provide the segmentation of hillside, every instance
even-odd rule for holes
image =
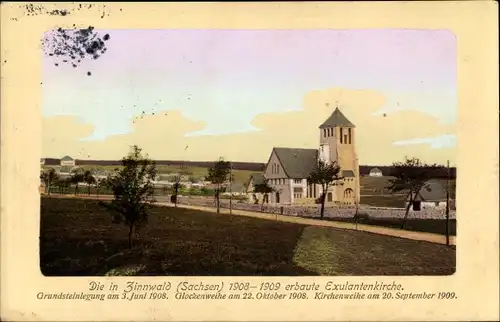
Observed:
[[[171,160],[155,160],[157,165],[161,166],[174,167],[182,167],[186,168],[190,167],[207,168],[213,166],[214,161],[193,161]],[[121,160],[82,160],[76,159],[76,165],[81,166],[117,166],[121,165]],[[257,171],[255,172],[263,171],[265,165],[264,163],[246,162],[232,162],[232,166],[234,170],[240,170]],[[45,158],[45,165],[60,165],[60,159],[52,158]]]

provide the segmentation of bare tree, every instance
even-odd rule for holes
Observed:
[[[172,189],[173,189],[172,201],[174,202],[175,206],[177,208],[179,190],[183,187],[182,186],[181,182],[182,176],[180,175],[174,175],[173,179],[174,181]]]

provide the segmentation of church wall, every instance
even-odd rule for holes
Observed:
[[[269,185],[275,189],[280,194],[279,198],[280,203],[290,203],[292,200],[290,190],[290,183],[276,154],[273,150],[270,158],[265,170],[264,175]],[[276,192],[274,192],[269,195],[269,203],[276,203]]]
[[[265,169],[264,176],[267,179],[282,178],[286,178],[286,175],[280,162],[276,154],[273,150]],[[274,167],[277,166],[277,168]]]

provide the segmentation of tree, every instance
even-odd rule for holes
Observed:
[[[72,178],[60,178],[55,182],[57,185],[59,193],[63,193],[66,194],[71,184],[70,179]]]
[[[321,206],[320,217],[323,220],[324,214],[325,202],[329,187],[334,186],[343,185],[342,179],[344,177],[340,176],[341,170],[340,166],[335,162],[327,163],[322,160],[318,160],[316,167],[309,175],[308,182],[312,184],[319,184],[322,188],[322,193],[320,197]]]
[[[220,213],[220,197],[221,189],[224,183],[228,180],[230,172],[230,163],[226,161],[221,157],[212,167],[208,169],[208,173],[207,180],[211,182],[211,183],[215,185],[215,196],[217,211],[217,213]]]
[[[91,185],[96,183],[96,179],[93,173],[94,172],[90,170],[86,170],[83,174],[82,178],[84,182],[88,185],[88,195],[90,195],[91,191]]]
[[[177,207],[178,195],[179,189],[183,188],[182,187],[181,180],[182,179],[181,175],[174,175],[173,179],[174,181],[172,189],[173,189],[174,194],[172,196],[172,200],[170,201],[174,202],[175,206],[176,207]]]
[[[154,187],[153,180],[156,176],[156,164],[146,156],[141,155],[142,150],[135,144],[129,154],[121,160],[123,167],[108,179],[109,185],[113,192],[114,199],[108,204],[101,203],[113,213],[115,223],[119,223],[123,221],[129,228],[128,239],[128,246],[132,249],[132,236],[136,229],[147,223],[148,213],[154,202]]]
[[[77,169],[72,170],[70,180],[70,182],[74,184],[75,185],[75,189],[74,191],[75,197],[78,193],[78,189],[79,185],[80,182],[84,181],[84,173],[82,169],[81,168],[77,168]]]
[[[102,187],[106,187],[107,185],[107,178],[100,177],[96,176],[95,178],[96,192],[98,197],[100,195],[100,191]]]
[[[267,181],[264,181],[264,182],[256,184],[254,187],[254,193],[258,193],[262,194],[261,212],[262,210],[263,212],[264,202],[268,200],[268,194],[273,192],[275,190],[270,186],[268,185]]]
[[[54,168],[50,168],[47,170],[42,172],[40,176],[40,178],[43,182],[45,186],[46,190],[46,191],[50,196],[51,191],[50,190],[52,184],[56,184],[58,179],[58,176]]]
[[[401,228],[405,229],[407,225],[407,220],[410,208],[413,203],[415,198],[420,192],[422,188],[430,189],[426,184],[431,179],[442,176],[445,169],[442,165],[434,164],[428,164],[415,157],[411,158],[405,157],[404,162],[394,162],[392,166],[392,176],[396,178],[390,180],[389,190],[394,193],[397,192],[407,191],[407,195],[408,205],[407,203],[405,214]]]

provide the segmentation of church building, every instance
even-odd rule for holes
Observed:
[[[352,205],[359,202],[360,194],[359,165],[355,145],[355,127],[337,107],[332,114],[324,123],[319,126],[319,149],[286,148],[278,147],[273,148],[265,169],[264,177],[267,182],[274,190],[269,199],[269,203],[286,204],[313,204],[322,195],[321,186],[312,184],[306,179],[315,168],[319,158],[328,163],[337,162],[341,169],[341,174],[344,178],[341,185],[329,187],[325,203],[332,205]]]

